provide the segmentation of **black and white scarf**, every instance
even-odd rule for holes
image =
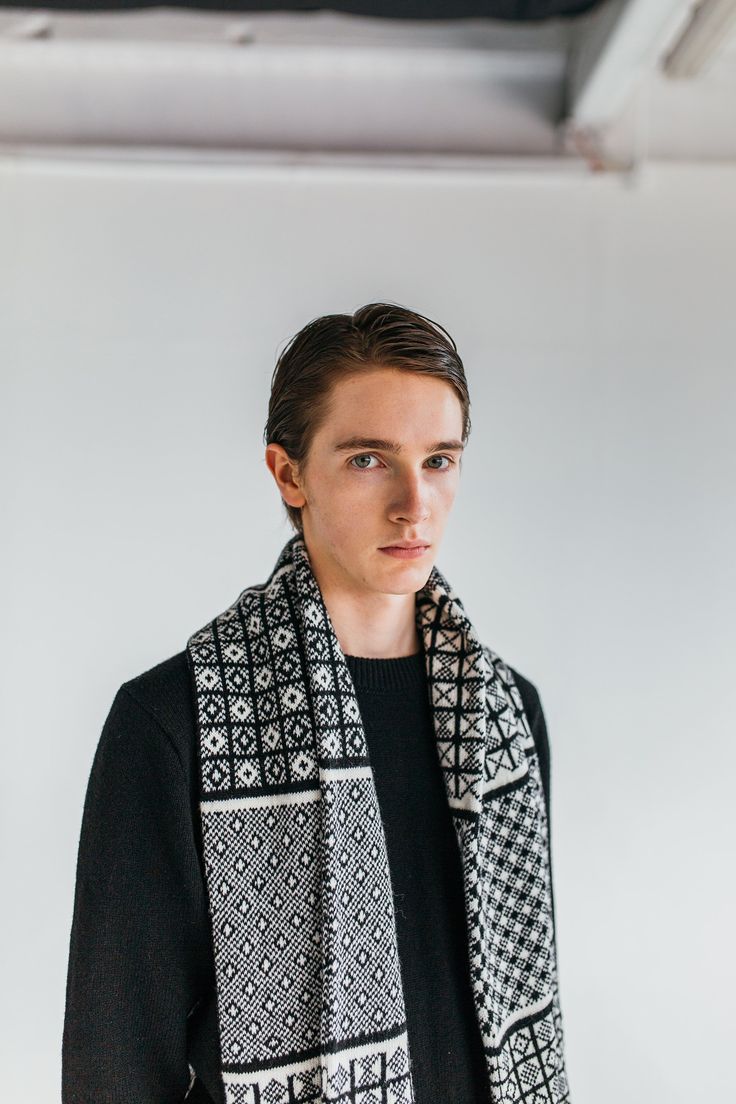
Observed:
[[[222,1075],[226,1104],[411,1104],[415,1099],[386,842],[355,687],[310,563],[304,538],[298,533],[285,544],[266,583],[244,589],[234,603],[187,640],[197,707],[203,852],[213,940]],[[416,621],[423,646],[438,754],[462,859],[471,980],[494,1103],[558,1104],[569,1101],[558,990],[545,805],[539,763],[519,692],[502,658],[481,643],[456,594],[435,565],[416,599]]]

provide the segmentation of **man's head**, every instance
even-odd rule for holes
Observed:
[[[276,481],[292,526],[304,536],[307,546],[354,584],[397,594],[421,588],[431,569],[458,486],[462,450],[470,431],[469,398],[463,365],[451,336],[436,323],[402,306],[374,302],[349,315],[329,315],[313,320],[293,338],[278,359],[274,372],[265,434],[266,461]],[[403,558],[380,551],[392,543],[423,540],[430,546],[416,557]]]

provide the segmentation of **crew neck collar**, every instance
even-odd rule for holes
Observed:
[[[425,685],[426,680],[425,657],[424,649],[406,656],[374,658],[345,654],[345,660],[356,688],[380,691],[398,690]]]

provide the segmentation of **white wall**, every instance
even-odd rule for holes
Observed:
[[[7,884],[0,941],[5,950],[4,1096],[32,1104],[57,1099],[64,994],[77,841],[87,777],[102,723],[119,684],[184,647],[188,635],[268,572],[289,531],[263,457],[262,432],[271,370],[280,347],[310,318],[382,298],[402,302],[442,322],[456,338],[469,376],[474,424],[459,499],[438,560],[490,645],[537,683],[545,707],[552,746],[552,827],[562,1006],[573,1104],[691,1104],[732,1094],[734,958],[734,592],[736,167],[652,166],[632,181],[351,170],[72,164],[7,159],[0,164],[3,540],[2,860]]]

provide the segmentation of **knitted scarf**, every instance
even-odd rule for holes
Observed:
[[[196,698],[204,865],[214,952],[222,1079],[226,1104],[413,1104],[415,1097],[386,844],[364,729],[352,679],[311,566],[304,538],[298,533],[285,544],[266,583],[244,589],[235,602],[188,639],[187,650]],[[481,643],[454,590],[435,565],[416,597],[416,623],[423,646],[437,750],[462,859],[471,980],[493,1102],[555,1104],[569,1102],[558,991],[545,803],[535,746],[518,689],[502,658]]]

